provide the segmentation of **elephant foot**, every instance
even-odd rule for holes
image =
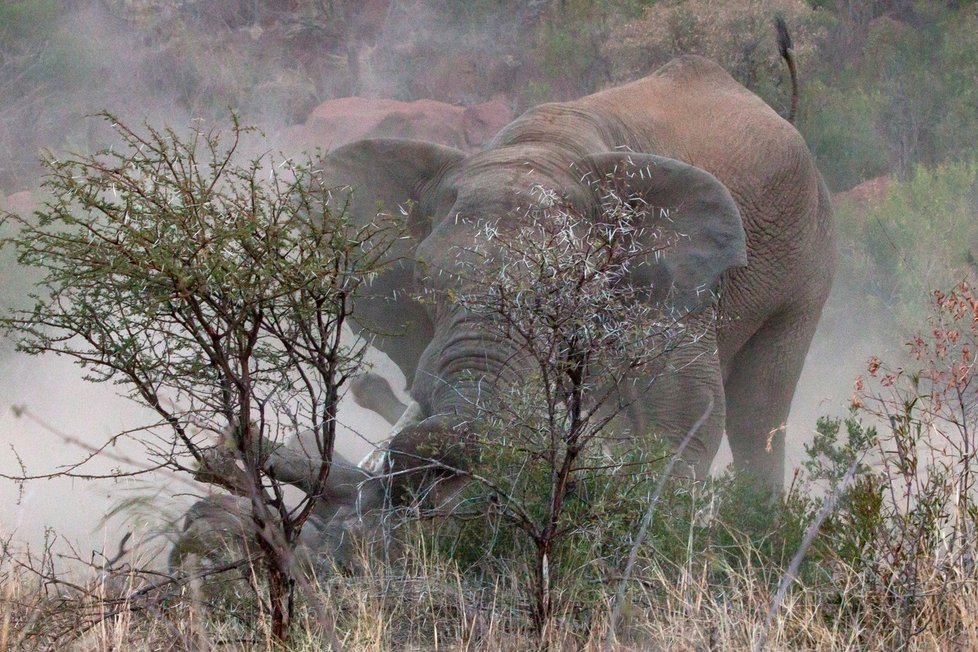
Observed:
[[[350,389],[355,403],[361,407],[372,411],[380,415],[390,424],[395,424],[404,413],[408,406],[399,400],[387,379],[375,373],[368,372],[356,378],[351,382]]]

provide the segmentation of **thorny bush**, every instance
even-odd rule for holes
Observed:
[[[492,405],[479,405],[480,456],[468,488],[454,509],[455,523],[478,521],[475,533],[464,525],[452,548],[466,538],[483,542],[474,563],[491,562],[495,555],[525,557],[532,574],[533,618],[543,634],[552,618],[597,589],[601,576],[624,559],[629,540],[610,513],[641,514],[660,460],[669,456],[650,432],[638,432],[627,418],[664,369],[665,356],[701,336],[703,327],[686,324],[687,313],[649,295],[649,289],[629,280],[634,269],[649,264],[680,236],[670,230],[669,212],[622,193],[611,178],[594,181],[602,201],[594,215],[581,213],[550,190],[536,188],[529,207],[517,220],[482,223],[474,246],[462,254],[459,290],[452,298],[478,320],[488,341],[505,341],[516,345],[508,368],[515,371],[493,394]]]
[[[238,497],[258,571],[253,586],[277,638],[287,638],[297,582],[296,551],[302,533],[313,521],[329,475],[336,435],[338,405],[345,383],[357,372],[366,343],[341,336],[357,297],[380,266],[397,231],[383,215],[370,224],[356,224],[346,216],[344,198],[307,164],[261,157],[245,159],[242,142],[248,131],[234,116],[228,132],[192,130],[185,136],[172,129],[135,131],[106,113],[121,145],[92,155],[48,160],[45,186],[51,197],[36,220],[7,215],[19,232],[1,243],[15,246],[19,262],[42,276],[31,308],[3,318],[0,329],[18,337],[20,349],[30,354],[53,353],[70,357],[86,370],[88,381],[115,383],[124,395],[156,412],[159,422],[111,438],[129,437],[146,448],[149,467],[221,487]],[[286,436],[310,431],[308,461],[316,470],[299,499],[287,499],[285,483],[270,463]],[[61,472],[71,476],[84,462]],[[228,563],[228,569],[242,566],[240,559]]]
[[[915,368],[892,367],[875,356],[868,361],[867,377],[857,378],[853,400],[854,414],[868,414],[878,425],[874,428],[864,427],[853,418],[847,420],[849,460],[865,454],[857,479],[826,529],[840,572],[855,572],[863,585],[857,601],[843,591],[839,598],[840,615],[866,623],[888,623],[895,645],[907,646],[935,617],[957,623],[960,616],[938,605],[951,603],[958,584],[975,580],[975,555],[978,544],[978,506],[975,483],[978,464],[976,433],[978,426],[978,379],[975,374],[975,357],[978,350],[978,296],[966,281],[947,292],[934,291],[929,333],[917,333],[908,344]]]

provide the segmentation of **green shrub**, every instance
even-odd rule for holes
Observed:
[[[820,81],[812,81],[806,85],[801,94],[799,129],[804,135],[829,188],[836,190],[848,189],[867,179],[882,175],[890,168],[883,137],[876,130],[881,100],[880,96],[857,86],[850,88],[839,88]]]
[[[828,480],[829,490],[841,497],[824,529],[820,550],[833,580],[828,593],[836,593],[836,618],[847,621],[846,626],[887,631],[890,649],[912,649],[931,621],[937,620],[948,633],[968,624],[965,616],[958,611],[960,584],[974,581],[974,557],[978,542],[978,509],[975,504],[978,458],[973,435],[976,429],[974,352],[978,346],[978,295],[963,281],[947,292],[934,292],[926,328],[914,335],[908,346],[912,364],[891,364],[873,357],[868,364],[866,377],[857,379],[853,413],[845,422],[847,439],[839,441],[840,421],[822,420],[807,466],[813,477]],[[848,488],[839,484],[840,470],[848,465],[855,480]],[[879,428],[867,428],[857,421],[857,415],[877,422]]]
[[[694,483],[674,476],[659,494],[647,535],[640,547],[627,599],[641,604],[659,592],[658,583],[675,584],[690,576],[700,577],[719,593],[746,575],[761,580],[773,591],[798,548],[818,504],[799,491],[782,499],[747,479],[725,474],[706,483]],[[573,615],[562,620],[563,627],[585,633],[590,624],[602,618],[617,589],[625,563],[636,541],[639,524],[658,486],[669,452],[668,445],[658,444],[641,453],[633,450],[614,461],[598,455],[581,466],[594,466],[594,471],[579,475],[568,497],[562,523],[566,530],[548,565],[558,613]],[[433,521],[424,531],[427,548],[456,563],[475,593],[513,577],[524,578],[531,574],[537,552],[526,532],[502,507],[498,493],[475,482],[463,492],[450,519]],[[530,515],[540,519],[549,507],[549,473],[528,451],[500,444],[480,460],[477,473],[492,479],[518,500]],[[825,579],[819,571],[824,554],[811,554],[802,567],[802,577]],[[526,579],[511,587],[513,605],[525,604],[534,598]]]
[[[933,288],[945,288],[977,270],[978,240],[978,163],[945,163],[932,168],[917,167],[909,181],[892,183],[883,201],[865,208],[844,204],[839,207],[837,222],[843,244],[839,278],[859,295],[868,298],[891,313],[898,324],[908,327],[923,325],[925,300]]]
[[[978,70],[978,19],[973,10],[948,3],[903,3],[902,9],[885,2],[856,11],[844,11],[840,6],[832,7],[829,34],[821,46],[819,54],[804,67],[802,129],[817,155],[831,188],[841,191],[889,170],[907,179],[918,165],[973,158],[978,130],[978,94],[974,80]]]
[[[879,536],[884,524],[883,501],[883,480],[879,473],[868,464],[865,458],[868,451],[879,443],[876,429],[863,425],[854,409],[845,420],[823,417],[818,420],[815,437],[811,443],[805,445],[806,458],[803,465],[807,473],[806,483],[817,487],[829,494],[841,492],[835,509],[822,527],[822,535],[816,545],[815,554],[824,559],[839,561],[851,568],[860,570],[868,547],[872,546]],[[844,478],[853,465],[855,480],[850,487],[841,486]],[[844,424],[844,438],[839,436]]]

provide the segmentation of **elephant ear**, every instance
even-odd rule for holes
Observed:
[[[349,209],[358,221],[367,222],[375,218],[379,206],[396,217],[400,208],[411,208],[409,216],[411,229],[421,239],[431,230],[430,216],[422,213],[436,210],[436,198],[447,190],[441,186],[447,172],[467,156],[462,151],[433,143],[407,139],[385,138],[361,140],[340,147],[326,154],[320,162],[319,172],[327,183],[338,188],[349,188],[351,192]]]
[[[415,279],[414,260],[417,243],[431,232],[433,218],[447,212],[455,199],[453,171],[466,156],[462,151],[428,142],[404,139],[370,139],[353,142],[331,151],[321,159],[318,171],[325,183],[341,192],[348,188],[350,193],[347,209],[358,224],[366,224],[376,219],[380,207],[397,220],[404,214],[410,238],[396,239],[388,253],[392,263],[386,270],[373,278],[366,293],[357,299],[354,330],[365,328],[373,333],[373,345],[390,356],[409,380],[413,378],[418,359],[430,339],[433,328],[424,307],[415,298],[419,293]]]
[[[633,271],[633,282],[648,284],[651,296],[679,309],[693,311],[711,302],[720,275],[728,268],[747,265],[745,233],[740,212],[728,189],[708,171],[671,158],[641,153],[608,152],[590,156],[577,163],[577,167],[599,209],[610,200],[628,202],[644,221],[639,232],[644,244],[657,250],[649,264]]]

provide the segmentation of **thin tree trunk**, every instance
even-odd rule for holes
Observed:
[[[283,564],[286,560],[280,559],[281,555],[273,554],[267,557],[269,589],[269,597],[271,612],[273,637],[280,642],[287,643],[290,637],[290,631],[293,612],[294,582],[287,571],[283,571]]]

